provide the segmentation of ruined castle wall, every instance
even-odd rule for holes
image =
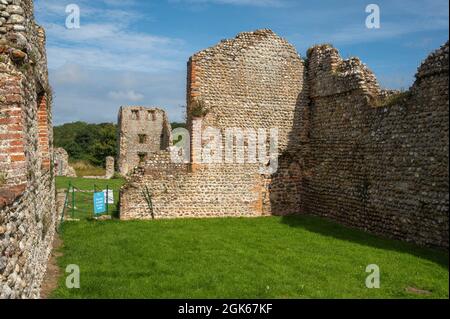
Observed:
[[[147,188],[152,200],[155,218],[168,218],[193,217],[197,218],[216,217],[245,217],[261,216],[261,203],[260,190],[255,182],[259,176],[253,165],[245,165],[237,169],[235,165],[215,165],[207,167],[203,167],[191,172],[189,164],[172,164],[169,151],[153,155],[144,168],[140,168],[130,183],[121,190],[120,203],[120,215],[122,220],[135,219],[152,219],[149,203],[144,199]]]
[[[191,113],[196,101],[201,101],[208,111],[203,120],[203,128],[210,126],[221,130],[222,136],[226,136],[225,129],[238,128],[244,131],[263,129],[269,134],[269,130],[275,127],[278,131],[278,169],[275,175],[265,174],[255,179],[255,188],[259,189],[262,199],[261,214],[269,214],[284,215],[296,213],[300,204],[300,176],[298,172],[299,163],[290,162],[297,152],[300,142],[300,128],[303,124],[303,110],[308,104],[308,94],[305,80],[304,63],[295,48],[288,42],[269,30],[257,30],[259,31],[241,33],[234,39],[221,41],[218,45],[195,54],[188,62],[188,125],[192,121]],[[200,152],[192,147],[193,159]]]
[[[240,33],[235,39],[224,40],[218,45],[200,52],[191,57],[188,64],[188,121],[191,120],[191,112],[195,101],[202,101],[209,112],[203,120],[203,127],[211,126],[223,130],[229,128],[242,128],[262,129],[279,128],[279,145],[280,153],[287,149],[291,132],[293,128],[298,110],[298,106],[304,103],[303,90],[303,80],[304,66],[300,56],[292,45],[269,30],[258,30],[260,31]]]
[[[304,172],[302,202],[304,211],[334,219],[344,224],[391,237],[421,244],[448,247],[448,50],[448,44],[427,59],[419,70],[415,84],[408,93],[403,94],[396,100],[383,96],[370,71],[356,59],[343,62],[336,50],[328,46],[313,48],[310,53],[308,71],[311,85],[310,134],[309,148],[302,154],[308,163]]]
[[[56,176],[74,177],[78,177],[74,168],[70,166],[69,161],[69,156],[66,150],[62,148],[55,148],[54,150],[54,154],[55,172]]]
[[[123,219],[152,218],[142,190],[148,190],[152,194],[155,218],[190,217],[283,215],[303,213],[327,217],[346,225],[389,237],[431,246],[448,247],[448,44],[431,55],[420,67],[415,84],[407,93],[381,90],[373,73],[357,58],[343,60],[337,50],[328,45],[314,47],[309,50],[306,68],[291,45],[268,30],[240,34],[236,39],[223,41],[218,45],[194,55],[188,63],[188,126],[191,130],[191,162],[187,164],[171,164],[168,152],[157,153],[132,177],[121,193],[121,215]],[[255,129],[276,127],[279,131],[279,147],[278,170],[273,174],[260,174],[258,164],[206,164],[197,162],[201,156],[200,144],[204,146],[209,142],[196,133],[199,113],[203,113],[201,128],[214,127],[220,129],[223,137],[227,128]]]
[[[118,170],[122,175],[126,175],[136,167],[147,159],[150,154],[167,149],[171,144],[171,128],[165,111],[156,108],[134,107],[122,107],[119,112],[119,139]]]
[[[51,111],[51,92],[48,82],[47,64],[45,49],[45,34],[43,29],[35,24],[33,14],[33,4],[31,0],[1,1],[0,6],[0,153],[0,298],[28,298],[39,297],[39,291],[55,230],[56,215],[54,207],[55,201],[53,162]]]
[[[208,142],[206,138],[201,138],[192,130],[196,116],[194,109],[200,101],[208,112],[202,120],[201,130],[212,127],[220,130],[225,137],[225,130],[230,128],[249,129],[265,129],[268,135],[271,128],[278,128],[279,144],[279,153],[287,151],[292,131],[298,119],[298,106],[304,103],[303,88],[304,64],[293,46],[269,30],[259,31],[239,34],[235,39],[223,41],[216,46],[195,54],[188,63],[188,92],[187,101],[188,125],[191,129],[191,143],[200,138],[203,146]],[[272,205],[269,193],[270,177],[260,173],[259,169],[264,163],[205,164],[196,162],[163,170],[166,165],[161,157],[168,159],[166,155],[160,154],[148,161],[144,169],[132,177],[129,184],[121,191],[121,219],[151,218],[148,207],[142,192],[146,185],[154,195],[155,218],[186,217],[241,216],[260,216],[272,213],[285,214],[297,210],[299,196],[287,197],[286,192],[299,189],[295,183],[299,175],[290,172],[290,163],[280,162],[279,182],[272,185],[272,192],[279,194],[280,201],[285,200],[283,205]],[[191,157],[201,161],[201,151],[193,147]],[[297,173],[297,167],[291,167]]]
[[[53,179],[47,173],[42,176],[42,181],[38,183],[32,183],[26,188],[7,190],[12,193],[5,193],[10,204],[6,205],[0,204],[0,299],[7,298],[38,298],[40,294],[40,286],[46,271],[46,264],[51,251],[56,222],[54,193],[55,194]]]

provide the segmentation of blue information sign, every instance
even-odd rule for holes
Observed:
[[[105,194],[102,192],[96,192],[98,193],[94,193],[94,212],[96,215],[101,214],[106,212],[105,198]]]

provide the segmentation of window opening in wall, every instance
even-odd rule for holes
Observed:
[[[147,157],[147,153],[138,153],[139,161],[140,164],[144,163],[146,161]]]
[[[139,120],[139,111],[137,110],[132,110],[131,112],[131,116],[132,120]]]
[[[156,115],[155,111],[151,110],[152,111],[148,111],[148,120],[156,121]]]
[[[143,134],[139,134],[138,136],[139,142],[140,144],[144,144],[147,143],[147,135]]]
[[[164,144],[166,135],[163,132],[160,136],[160,150],[164,150],[165,149],[165,145]]]

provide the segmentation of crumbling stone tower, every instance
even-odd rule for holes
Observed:
[[[0,223],[0,298],[39,298],[41,282],[45,273],[46,265],[54,235],[56,218],[53,161],[51,111],[51,91],[48,81],[47,63],[45,47],[45,31],[34,23],[33,4],[31,0],[0,1]]]
[[[167,149],[171,143],[171,128],[166,114],[164,110],[157,108],[150,108],[135,106],[121,107],[118,115],[119,134],[118,143],[119,143],[118,166],[119,174],[126,175],[136,167],[145,162],[148,158],[150,154]]]

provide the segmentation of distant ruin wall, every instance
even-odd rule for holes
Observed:
[[[0,298],[39,298],[40,288],[54,236],[56,223],[52,136],[51,109],[52,98],[48,80],[44,30],[35,24],[33,14],[33,2],[29,0],[17,0],[13,1],[0,1],[0,187]]]
[[[69,156],[66,150],[62,148],[57,148],[54,150],[54,154],[55,172],[56,176],[73,177],[77,177],[76,172],[74,168],[70,166],[69,161]]]
[[[118,123],[119,128],[118,145],[119,152],[118,157],[118,172],[124,176],[131,172],[136,167],[143,163],[151,154],[167,149],[171,144],[171,128],[166,114],[164,110],[156,108],[150,108],[135,106],[129,107],[121,107],[119,112]]]
[[[328,46],[316,47],[310,50],[308,58],[311,97],[309,134],[310,138],[308,148],[303,150],[301,154],[307,164],[305,168],[303,181],[302,206],[305,212],[331,218],[341,223],[378,234],[426,245],[448,247],[449,228],[448,211],[449,200],[448,189],[448,44],[432,54],[420,67],[415,83],[409,92],[391,97],[383,98],[372,73],[357,59],[343,61],[335,49]]]
[[[115,161],[114,157],[110,156],[109,156],[107,157],[106,158],[105,171],[105,175],[106,179],[110,179],[114,177],[115,171]]]

